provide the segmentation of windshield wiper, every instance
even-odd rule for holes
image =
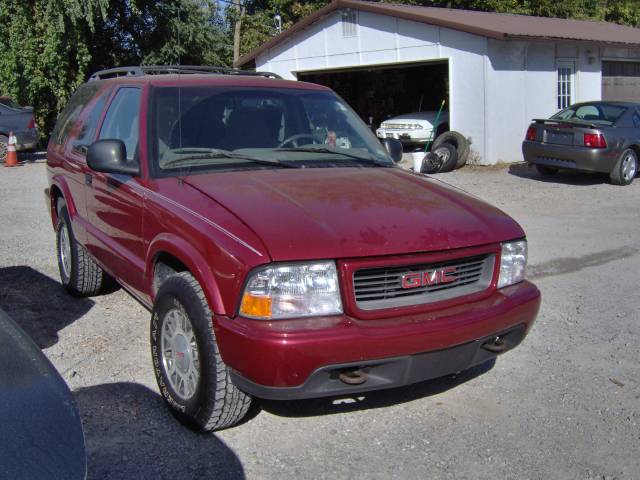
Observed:
[[[184,156],[167,161],[163,164],[162,168],[165,168],[178,165],[182,163],[194,160],[204,160],[209,159],[224,158],[246,160],[255,163],[286,168],[298,168],[300,166],[274,159],[261,158],[242,154],[238,154],[223,150],[217,150],[210,152]],[[188,153],[186,150],[181,153]],[[195,151],[200,151],[196,149]]]
[[[350,153],[340,150],[338,150],[322,146],[317,147],[302,147],[280,148],[274,149],[275,151],[292,152],[299,152],[320,153],[340,155],[352,159],[357,160],[361,162],[372,163],[379,166],[389,167],[394,165],[389,163],[378,160],[370,156],[363,156]]]

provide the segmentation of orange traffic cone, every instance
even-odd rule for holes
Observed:
[[[4,166],[7,167],[13,167],[18,165],[18,161],[16,149],[16,138],[11,131],[8,138],[7,151]]]

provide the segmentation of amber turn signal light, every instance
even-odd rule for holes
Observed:
[[[240,313],[249,317],[262,318],[270,318],[272,315],[272,301],[270,297],[253,295],[249,293],[245,293],[243,296],[240,309]]]

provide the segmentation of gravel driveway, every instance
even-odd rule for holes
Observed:
[[[0,305],[34,338],[70,385],[84,422],[90,479],[175,478],[225,479],[262,478],[577,479],[640,479],[640,179],[627,188],[608,185],[606,177],[562,174],[546,180],[524,165],[500,168],[467,167],[438,177],[503,208],[522,224],[529,238],[530,258],[529,276],[543,292],[543,306],[533,331],[519,348],[498,359],[495,366],[395,390],[367,394],[357,398],[285,402],[262,402],[254,417],[242,425],[213,435],[197,435],[185,429],[169,414],[157,392],[151,368],[148,341],[149,313],[122,290],[92,299],[72,299],[60,287],[54,253],[54,236],[41,192],[47,183],[42,161],[0,172]]]

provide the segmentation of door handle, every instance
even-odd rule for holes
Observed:
[[[92,174],[88,173],[85,173],[85,184],[89,186],[93,185],[92,184],[92,180],[93,178]]]

